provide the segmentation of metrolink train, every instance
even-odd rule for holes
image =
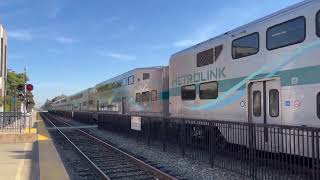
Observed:
[[[152,116],[167,116],[168,112],[169,92],[169,71],[167,66],[158,67],[138,68],[130,71],[98,84],[94,87],[87,89],[63,99],[53,102],[52,106],[52,110],[84,111],[107,112],[117,114],[139,115]]]
[[[53,104],[53,109],[59,110],[86,111],[108,111],[121,114],[143,114],[172,117],[243,122],[250,122],[258,124],[272,124],[314,127],[320,127],[320,0],[310,0],[302,2],[270,15],[176,53],[171,56],[168,67],[138,68],[99,84],[94,87],[69,97]],[[239,141],[227,139],[229,141]]]

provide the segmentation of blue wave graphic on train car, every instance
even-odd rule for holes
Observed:
[[[278,72],[287,65],[296,61],[302,57],[307,53],[315,49],[320,48],[320,41],[316,41],[311,43],[300,48],[292,54],[289,55],[289,56],[278,61],[273,61],[272,63],[264,65],[259,69],[251,74],[234,86],[220,96],[219,96],[217,100],[209,100],[209,102],[205,104],[201,105],[189,105],[187,104],[186,108],[193,110],[204,110],[220,108],[233,103],[238,100],[245,95],[245,91],[244,90],[240,90],[242,86],[245,86],[248,81],[256,78],[263,73],[268,69],[272,68],[271,72],[264,76],[262,77],[269,78],[275,76],[277,72]]]

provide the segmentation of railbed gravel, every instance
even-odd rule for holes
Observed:
[[[196,160],[186,157],[182,157],[181,154],[172,152],[163,152],[159,146],[148,146],[144,141],[134,138],[130,138],[124,135],[96,128],[86,128],[85,131],[90,133],[101,139],[111,143],[119,148],[152,164],[156,164],[157,167],[164,167],[164,170],[168,170],[170,174],[176,175],[181,178],[185,179],[202,180],[237,180],[250,179],[249,177],[241,175],[225,169],[220,168],[215,166],[211,168],[210,164]],[[63,118],[74,125],[84,125],[82,123],[70,120]]]

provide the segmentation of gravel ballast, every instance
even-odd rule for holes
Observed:
[[[149,146],[143,141],[132,137],[128,137],[124,135],[101,129],[97,128],[86,128],[85,131],[90,133],[101,139],[111,143],[117,147],[130,153],[131,154],[143,159],[148,162],[157,166],[163,167],[166,170],[171,172],[168,173],[175,175],[179,178],[187,179],[202,180],[206,180],[210,179],[215,180],[246,179],[250,179],[249,177],[238,174],[228,170],[217,167],[211,167],[210,164],[206,163],[186,157],[182,157],[180,153],[168,152],[163,152],[160,146]],[[64,119],[74,125],[81,126],[86,125],[76,121]]]

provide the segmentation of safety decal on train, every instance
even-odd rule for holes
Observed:
[[[213,68],[206,71],[183,75],[176,77],[172,82],[172,86],[181,86],[196,83],[207,81],[216,80],[222,79],[227,77],[225,73],[226,67],[216,67],[218,68]]]

